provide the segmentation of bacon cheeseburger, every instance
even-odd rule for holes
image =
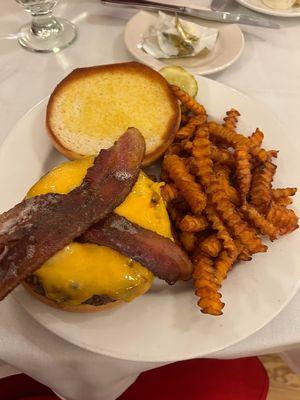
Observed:
[[[63,164],[51,171],[31,188],[25,200],[6,213],[0,215],[0,300],[21,283],[41,301],[68,311],[88,312],[101,310],[105,307],[117,304],[121,301],[129,301],[146,292],[151,286],[154,275],[170,284],[175,283],[178,279],[189,280],[193,268],[186,254],[173,242],[167,213],[160,192],[161,183],[156,183],[149,179],[140,169],[145,152],[145,144],[143,136],[135,128],[129,128],[110,149],[101,151],[95,159],[91,157]]]

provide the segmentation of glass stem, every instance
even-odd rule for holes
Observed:
[[[60,24],[53,15],[52,10],[46,13],[33,13],[32,11],[32,21],[31,30],[33,34],[41,38],[45,38],[45,39],[49,37],[59,33],[61,29],[61,25]]]

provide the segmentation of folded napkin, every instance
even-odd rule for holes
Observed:
[[[159,11],[156,23],[152,26],[150,26],[149,30],[144,36],[142,42],[142,47],[145,52],[158,59],[162,58],[189,57],[197,55],[205,49],[212,50],[216,42],[218,34],[218,30],[214,28],[208,28],[195,23],[190,22],[177,16],[169,15]]]

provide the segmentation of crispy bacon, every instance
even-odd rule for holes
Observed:
[[[99,245],[104,245],[114,249],[140,263],[151,271],[155,275],[171,284],[175,283],[179,279],[186,280],[190,278],[193,271],[192,265],[188,257],[183,250],[169,239],[141,227],[116,214],[112,214],[104,220],[94,225],[79,238],[79,241],[84,242],[93,243]]]
[[[0,217],[0,246],[6,246],[0,255],[0,301],[25,278],[37,269],[53,255],[83,233],[91,226],[111,213],[115,207],[122,203],[136,181],[145,152],[145,141],[139,131],[130,127],[110,149],[101,151],[95,160],[94,164],[88,171],[81,185],[67,195],[57,194],[50,194],[41,196],[22,202]]]
[[[40,212],[48,207],[50,202],[54,204],[62,196],[58,194],[46,194],[24,200],[18,204],[10,210],[0,215],[0,247],[3,246],[3,247],[13,243],[22,238],[29,226],[34,224],[38,220]],[[39,213],[35,212],[39,209]]]

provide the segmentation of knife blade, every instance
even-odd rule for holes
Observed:
[[[147,11],[159,11],[173,12],[184,15],[214,21],[229,23],[234,23],[257,26],[274,29],[280,29],[280,24],[268,20],[264,18],[250,16],[236,13],[236,14],[225,12],[190,8],[190,7],[174,5],[148,1],[140,1],[136,0],[132,1],[120,0],[100,0],[103,5],[146,10]]]

